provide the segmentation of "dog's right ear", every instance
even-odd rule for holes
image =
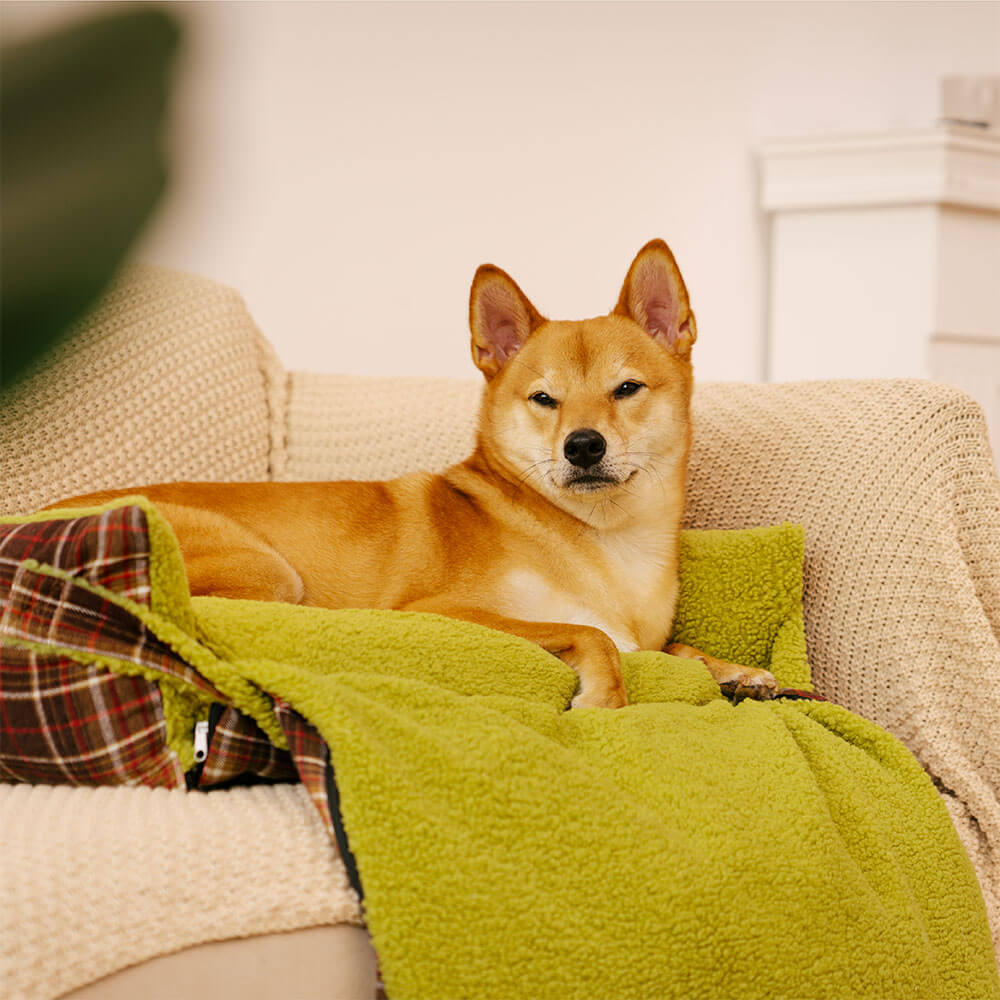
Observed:
[[[545,321],[511,277],[502,270],[486,263],[478,268],[471,287],[469,318],[473,361],[489,381],[496,375],[511,356],[521,348],[529,335]]]

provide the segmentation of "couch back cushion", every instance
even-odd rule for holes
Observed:
[[[476,420],[483,382],[481,378],[464,380],[442,378],[349,376],[293,372],[288,379],[288,420],[284,472],[275,478],[306,481],[351,479],[376,480],[392,478],[419,470],[439,471],[469,455],[474,447]]]
[[[262,480],[270,477],[274,463],[279,465],[284,374],[236,292],[214,282],[175,271],[144,266],[128,268],[94,310],[22,380],[0,398],[0,514],[27,512],[63,498],[100,489],[174,480]]]

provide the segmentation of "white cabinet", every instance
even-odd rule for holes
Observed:
[[[767,305],[767,377],[772,380],[890,377],[932,378],[957,385],[977,398],[986,412],[994,451],[1000,465],[1000,132],[958,125],[944,125],[933,129],[767,143],[759,152],[760,202],[768,232]]]

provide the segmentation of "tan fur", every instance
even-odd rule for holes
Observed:
[[[585,321],[547,321],[502,270],[486,264],[477,271],[469,300],[473,359],[487,379],[475,452],[440,475],[421,473],[386,482],[254,483],[175,483],[97,493],[60,504],[94,504],[129,493],[145,494],[177,533],[193,594],[284,601],[333,608],[357,607],[417,610],[444,614],[524,636],[567,662],[581,677],[575,706],[617,707],[626,704],[618,649],[662,649],[668,638],[677,599],[677,546],[690,441],[691,351],[697,331],[682,278],[667,244],[655,240],[642,249],[631,266],[614,313]],[[567,478],[585,472],[566,459],[566,436],[586,427],[602,434],[607,450],[597,469],[608,481],[568,483]],[[770,674],[739,668],[741,677],[763,697],[774,688]],[[705,658],[708,668],[731,680],[731,665]],[[616,398],[616,390],[628,381],[642,384],[634,394]],[[541,405],[532,395],[542,392],[557,405]]]

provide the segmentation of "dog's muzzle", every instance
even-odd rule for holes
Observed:
[[[595,429],[585,428],[570,433],[564,440],[563,453],[569,464],[562,482],[562,487],[571,491],[588,493],[618,486],[632,478],[634,469],[625,477],[615,463],[608,460],[606,438]]]

